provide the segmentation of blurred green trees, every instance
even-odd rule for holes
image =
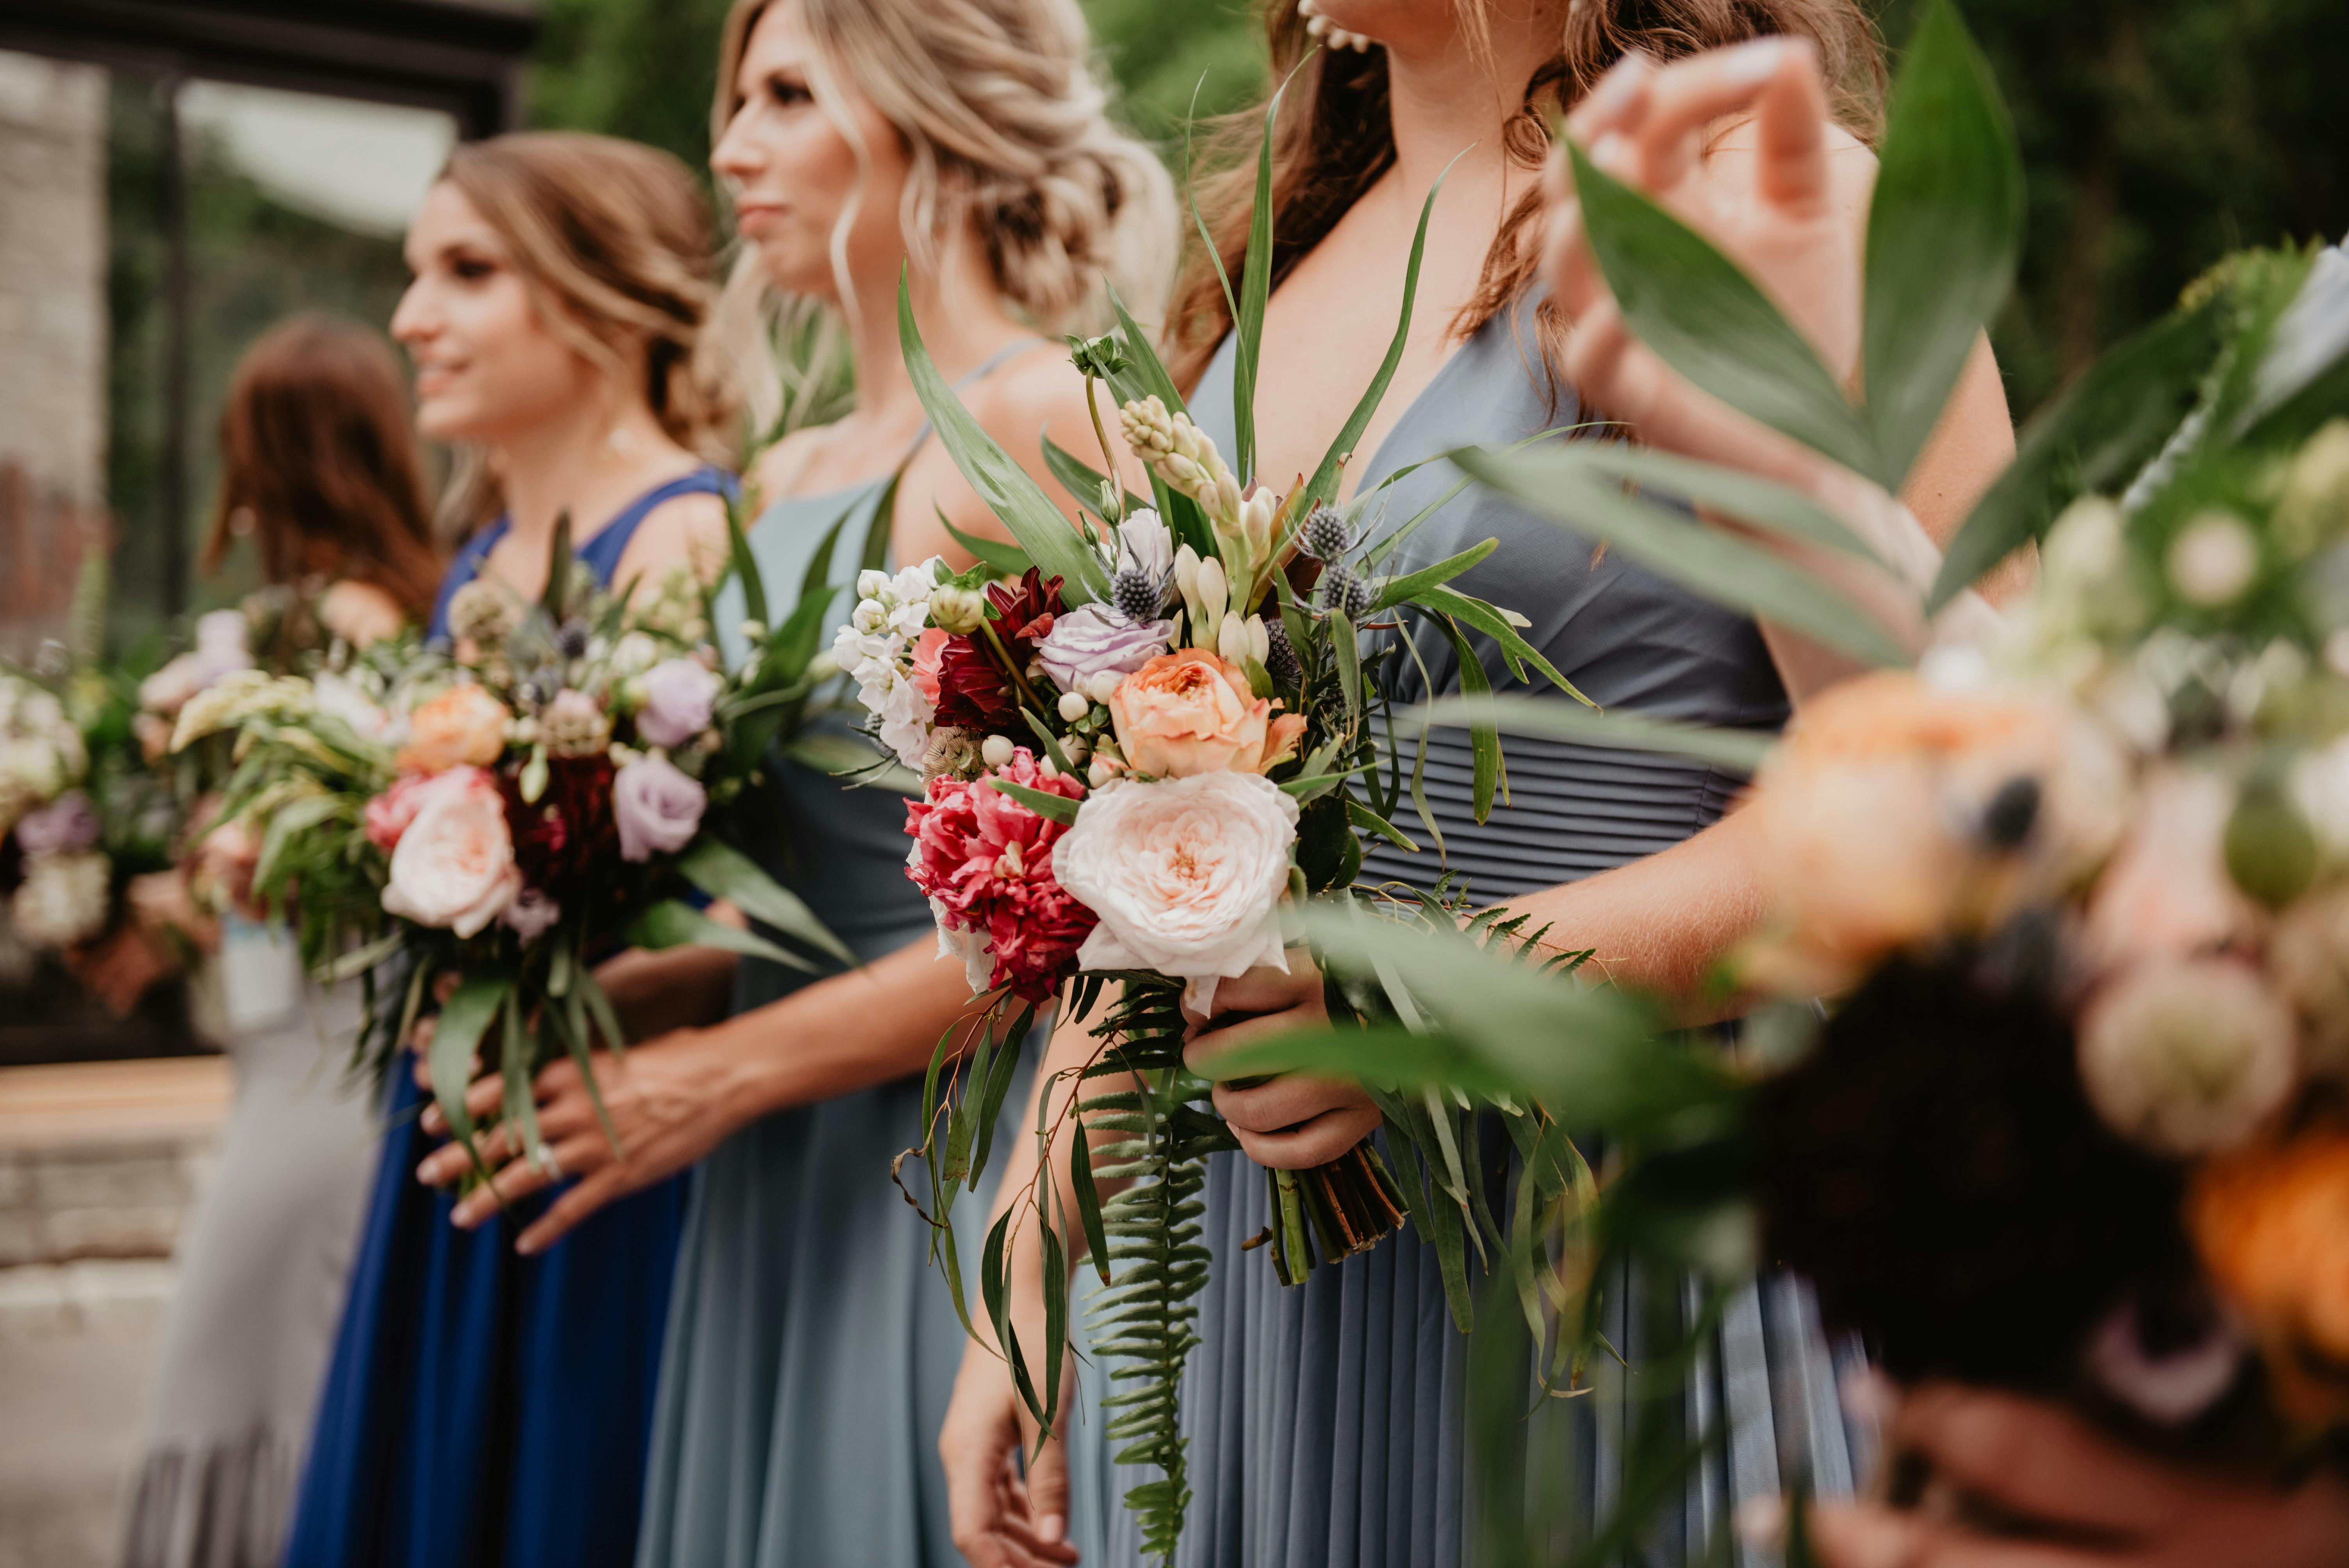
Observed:
[[[2349,61],[2349,5],[2323,0],[1961,0],[2014,113],[2031,178],[2030,227],[2020,290],[1995,335],[2018,418],[2028,413],[2104,346],[2165,310],[2183,285],[2218,256],[2240,245],[2349,232],[2349,92],[2340,85],[2340,62]],[[604,129],[664,145],[701,167],[718,29],[727,0],[548,0],[531,97],[536,121]],[[1242,103],[1260,81],[1259,39],[1246,0],[1082,0],[1133,125],[1179,155],[1179,129],[1195,87],[1203,111]],[[1904,36],[1915,0],[1878,0],[1884,32],[1895,43]]]

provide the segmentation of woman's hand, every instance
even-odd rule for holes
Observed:
[[[621,1148],[616,1153],[577,1066],[566,1060],[544,1068],[533,1085],[542,1140],[553,1155],[553,1171],[519,1144],[519,1130],[504,1122],[477,1139],[482,1161],[493,1168],[492,1181],[458,1203],[451,1220],[464,1229],[477,1226],[499,1213],[499,1207],[569,1178],[576,1181],[517,1237],[516,1251],[527,1255],[541,1252],[599,1208],[696,1163],[765,1109],[738,1053],[699,1030],[683,1030],[629,1048],[624,1059],[601,1052],[592,1058],[593,1071]],[[472,1167],[465,1149],[451,1143],[419,1162],[417,1179],[433,1187],[455,1181]],[[502,1101],[502,1076],[492,1073],[470,1086],[466,1106],[476,1119],[496,1115]],[[426,1131],[445,1136],[447,1123],[434,1105],[422,1117]]]
[[[1381,1123],[1380,1111],[1361,1087],[1340,1080],[1283,1073],[1268,1078],[1216,1084],[1213,1101],[1250,1159],[1269,1169],[1313,1169],[1340,1158]],[[1185,1055],[1187,1067],[1208,1077],[1213,1057],[1235,1047],[1293,1030],[1327,1024],[1322,978],[1305,947],[1288,949],[1287,971],[1260,965],[1218,985],[1216,1019],[1194,1021]]]
[[[1812,1539],[1826,1568],[2315,1568],[2349,1562],[2349,1490],[2325,1476],[2287,1492],[2193,1471],[2127,1449],[2065,1409],[2017,1396],[1930,1384],[1903,1400],[1893,1425],[1900,1439],[1928,1458],[1937,1472],[2006,1511],[2049,1523],[2083,1544],[1983,1535],[1953,1522],[1868,1502],[1818,1509]]]
[[[1815,49],[1804,40],[1773,38],[1712,51],[1661,67],[1635,53],[1612,68],[1567,119],[1568,133],[1602,170],[1659,201],[1740,264],[1809,339],[1831,372],[1847,383],[1858,358],[1862,260],[1855,209],[1873,178],[1867,152],[1831,121]],[[1551,161],[1545,272],[1574,329],[1566,352],[1568,375],[1584,397],[1654,447],[1806,483],[1827,464],[1812,453],[1693,387],[1630,333],[1588,242],[1563,151]],[[1714,145],[1722,122],[1745,117],[1733,151]]]
[[[1061,1568],[1079,1562],[1079,1554],[1065,1540],[1069,1502],[1066,1443],[1055,1435],[1022,1473],[1021,1456],[1035,1452],[1037,1428],[1017,1391],[1007,1362],[974,1340],[968,1344],[937,1443],[948,1486],[952,1538],[973,1568]],[[1061,1389],[1072,1392],[1075,1379],[1064,1370]],[[1064,1392],[1064,1408],[1074,1401]]]

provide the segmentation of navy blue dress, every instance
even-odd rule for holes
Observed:
[[[434,1145],[416,1122],[426,1099],[407,1070],[392,1073],[383,1149],[284,1564],[302,1568],[625,1568],[634,1553],[649,1429],[687,1181],[676,1177],[606,1206],[535,1259],[517,1255],[512,1223],[502,1220],[468,1233],[448,1222],[454,1200],[419,1184],[413,1171]],[[731,493],[733,480],[711,467],[648,490],[577,550],[577,557],[607,583],[639,522],[658,505],[679,495]],[[447,573],[431,623],[432,635],[444,634],[448,604],[509,527],[503,519],[469,542]],[[544,1198],[519,1204],[526,1220],[543,1209]]]

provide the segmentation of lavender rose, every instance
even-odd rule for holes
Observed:
[[[77,789],[61,796],[47,807],[21,818],[16,830],[21,849],[29,855],[67,852],[87,849],[98,842],[102,828],[91,800],[86,793]]]
[[[677,747],[709,727],[720,682],[718,676],[701,663],[687,659],[672,659],[657,665],[644,676],[645,705],[636,719],[639,734],[654,745]]]
[[[703,786],[662,758],[648,757],[631,762],[617,772],[613,783],[613,804],[624,860],[641,863],[656,853],[673,853],[684,848],[695,836],[708,800]]]
[[[1174,626],[1172,621],[1133,622],[1090,603],[1056,617],[1050,631],[1038,647],[1038,655],[1047,673],[1063,691],[1082,691],[1098,674],[1129,675],[1168,648]]]
[[[537,888],[525,887],[498,917],[501,923],[514,930],[525,944],[534,942],[560,920],[560,903]]]

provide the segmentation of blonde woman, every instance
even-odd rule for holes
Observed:
[[[415,363],[419,429],[464,451],[451,503],[473,531],[443,580],[429,631],[444,636],[454,590],[480,577],[533,597],[542,590],[559,514],[571,515],[577,557],[605,581],[660,582],[673,566],[716,559],[731,478],[709,460],[725,450],[738,407],[728,381],[709,372],[701,331],[717,295],[709,212],[686,168],[666,154],[605,137],[533,133],[460,146],[412,222],[405,249],[414,276],[391,325]],[[393,1074],[383,1150],[286,1553],[288,1568],[616,1568],[630,1557],[683,1191],[677,1181],[649,1187],[543,1256],[517,1257],[498,1231],[468,1233],[446,1223],[452,1201],[414,1179],[437,1142],[414,1116],[425,1096],[405,1072]]]
[[[602,1204],[702,1160],[681,1256],[639,1559],[646,1568],[906,1568],[958,1563],[936,1441],[965,1340],[920,1222],[891,1183],[892,1158],[919,1141],[922,1073],[969,999],[960,963],[939,961],[928,908],[905,877],[905,798],[776,760],[777,839],[768,861],[867,963],[863,971],[818,979],[747,961],[732,1020],[641,1045],[597,1071],[627,1158],[616,1163],[574,1073],[552,1069],[538,1080],[542,1123],[565,1170],[585,1177],[521,1238],[533,1247]],[[1107,122],[1075,0],[740,0],[725,30],[712,166],[731,195],[746,245],[746,284],[854,360],[854,407],[833,424],[794,431],[770,451],[754,474],[766,510],[750,531],[776,618],[784,615],[818,544],[843,516],[830,581],[852,584],[870,525],[885,528],[893,564],[938,554],[968,564],[939,518],[973,535],[1000,531],[927,428],[903,365],[895,319],[901,273],[929,350],[980,422],[1048,485],[1038,433],[1081,453],[1095,444],[1081,380],[1052,335],[1098,324],[1109,278],[1134,310],[1154,312],[1150,263],[1172,258],[1169,182],[1154,156]],[[540,1181],[520,1161],[498,1179],[513,1194]],[[890,475],[904,468],[892,512],[874,519]],[[487,1222],[496,1212],[486,1194],[460,1216]],[[741,616],[739,598],[719,616],[724,636]],[[1007,1117],[997,1149],[1020,1140]]]

